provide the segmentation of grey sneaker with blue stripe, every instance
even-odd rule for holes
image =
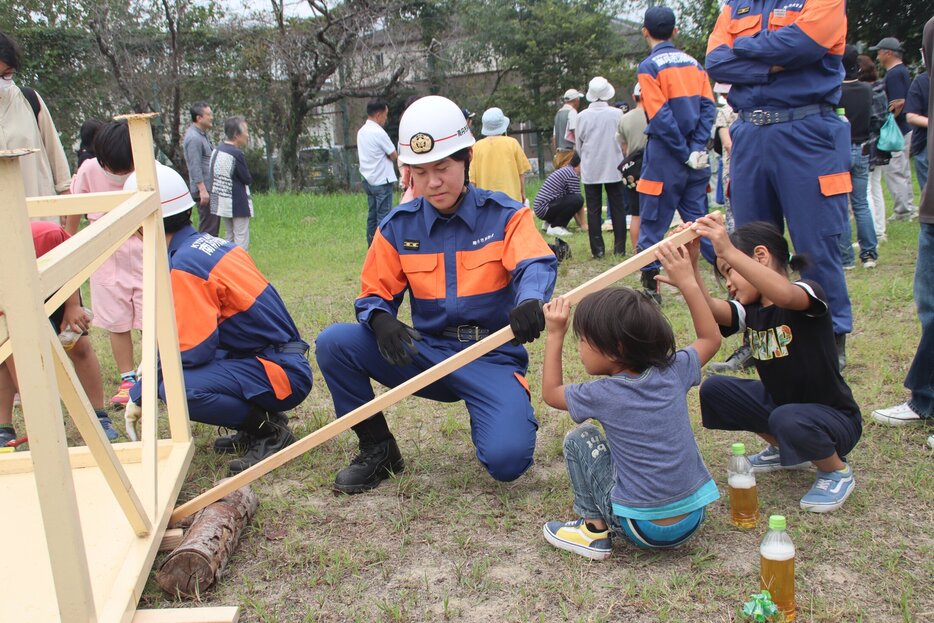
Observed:
[[[746,456],[752,466],[754,473],[763,473],[781,470],[806,470],[810,468],[811,462],[806,462],[788,466],[782,466],[779,448],[769,445],[759,453]]]
[[[799,502],[802,509],[817,513],[830,512],[839,509],[855,488],[855,481],[852,468],[848,464],[845,471],[826,472],[818,470],[815,482],[809,491]]]

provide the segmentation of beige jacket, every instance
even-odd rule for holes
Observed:
[[[39,98],[41,106],[38,122],[31,106],[16,84],[15,85],[4,92],[0,92],[0,149],[37,148],[41,151],[20,158],[21,163],[26,197],[52,195],[69,190],[71,175],[69,165],[55,125],[41,96]]]

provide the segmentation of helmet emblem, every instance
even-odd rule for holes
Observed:
[[[414,154],[422,154],[430,152],[434,146],[434,140],[430,135],[420,132],[411,137],[410,144],[411,149]]]

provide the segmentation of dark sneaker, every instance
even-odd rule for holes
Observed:
[[[780,453],[778,448],[769,444],[765,449],[758,453],[746,457],[752,466],[753,473],[764,473],[782,470],[809,470],[812,464],[809,462],[805,462],[789,466],[783,466],[781,463]]]
[[[750,345],[744,344],[737,349],[723,362],[715,362],[707,364],[707,372],[714,374],[722,374],[736,372],[753,366],[753,363]]]
[[[104,432],[108,440],[112,442],[116,440],[119,436],[118,432],[113,426],[111,419],[107,416],[98,416],[99,421]]]
[[[275,453],[297,441],[286,423],[282,425],[281,420],[277,420],[275,416],[282,416],[283,414],[272,413],[269,422],[273,430],[272,434],[261,437],[250,436],[249,446],[243,456],[230,462],[228,466],[230,475],[235,475],[256,464]]]
[[[654,278],[661,273],[657,270],[641,271],[641,282],[643,289],[643,294],[661,306],[662,298],[659,289],[659,284]]]
[[[0,448],[7,446],[7,444],[16,440],[17,439],[15,429],[11,427],[2,427],[0,430]]]
[[[394,473],[398,473],[404,471],[404,461],[399,450],[395,439],[391,437],[385,441],[371,445],[361,445],[359,454],[352,460],[349,466],[339,471],[336,476],[333,488],[337,491],[349,494],[361,493],[375,488],[385,479]]]

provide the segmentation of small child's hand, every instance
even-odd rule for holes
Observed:
[[[689,249],[682,246],[675,248],[667,242],[662,242],[656,252],[656,256],[663,266],[665,274],[656,276],[657,281],[675,286],[680,290],[692,283],[696,283],[694,275],[694,266]]]
[[[547,335],[564,336],[568,330],[570,318],[570,302],[562,296],[557,296],[544,305],[543,309],[545,317],[546,331]]]
[[[710,240],[718,257],[721,256],[732,247],[728,232],[725,226],[721,214],[706,215],[696,220],[691,228],[701,236]]]

